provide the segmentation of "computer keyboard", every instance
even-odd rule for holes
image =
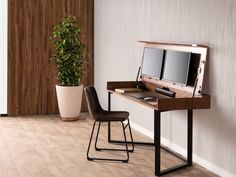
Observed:
[[[151,97],[155,99],[157,98],[157,94],[154,92],[148,91],[145,91],[141,92],[134,92],[128,93],[128,95],[134,97],[138,99],[143,99],[147,97]]]

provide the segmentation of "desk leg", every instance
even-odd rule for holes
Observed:
[[[192,152],[193,146],[192,148],[193,144],[192,146],[193,129],[193,110],[188,110],[188,126],[187,130],[188,128],[187,133],[187,147],[188,145],[187,150],[188,148],[187,153],[187,162],[188,166],[191,166],[192,164]]]
[[[165,151],[166,150],[177,157],[178,157],[184,161],[185,163],[175,166],[171,167],[167,169],[161,170],[161,157],[160,152],[161,148],[161,124],[160,126],[161,120],[161,112],[155,110],[154,115],[154,133],[155,153],[155,174],[156,176],[160,176],[177,170],[190,166],[192,166],[192,152],[193,148],[192,148],[193,124],[193,110],[188,110],[187,115],[187,155],[187,159],[184,159],[180,156],[171,150],[170,152],[168,149],[162,147]]]
[[[155,174],[156,176],[160,176],[161,174],[161,167],[160,169],[161,163],[161,124],[160,126],[161,122],[161,112],[156,110],[154,110],[154,136],[155,152]]]
[[[111,92],[108,92],[108,111],[111,111]],[[111,140],[111,126],[109,121],[108,123],[108,142],[112,141]]]
[[[134,144],[139,145],[149,145],[153,146],[155,144],[152,142],[142,142],[132,141],[134,142],[129,141],[125,142],[122,140],[112,140],[111,137],[111,124],[112,123],[108,122],[108,142],[111,143],[119,143],[117,144],[122,143]],[[111,111],[111,94],[113,93],[109,92],[108,93],[108,111]]]

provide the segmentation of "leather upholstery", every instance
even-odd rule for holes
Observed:
[[[92,86],[87,86],[89,87],[85,87],[84,91],[85,91],[86,98],[88,105],[90,116],[94,119],[100,121],[125,121],[129,116],[129,112],[125,111],[108,111],[103,109],[100,104],[99,101],[97,93],[94,87]]]

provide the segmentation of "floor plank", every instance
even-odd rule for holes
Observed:
[[[18,117],[12,117],[0,118],[0,177],[94,177],[150,177],[154,177],[154,148],[150,146],[135,146],[135,152],[130,154],[130,159],[129,163],[111,162],[91,162],[86,160],[86,152],[93,122],[92,120],[88,118],[87,114],[83,114],[80,120],[75,122],[64,122],[59,119],[57,115],[32,116]],[[196,164],[192,167],[166,175],[166,177],[218,177],[215,174]],[[180,160],[162,150],[162,169],[181,162]],[[107,142],[107,125],[103,123],[98,145],[107,147],[111,146]],[[98,152],[91,150],[92,155],[110,157],[116,157],[120,158],[125,157],[123,152]],[[112,124],[113,138],[121,138],[121,128],[119,124]],[[137,132],[133,131],[135,139],[146,141],[151,140]],[[120,149],[123,146],[118,145]]]

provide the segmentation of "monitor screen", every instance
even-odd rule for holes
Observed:
[[[142,67],[142,74],[145,75],[156,78],[160,79],[162,66],[163,60],[164,51],[163,49],[153,48],[146,48],[148,47],[144,48],[143,58]]]
[[[189,66],[190,62],[191,54],[190,52],[183,52],[179,51],[167,50],[166,52],[164,64],[163,75],[162,79],[165,80],[175,83],[186,85],[187,85],[188,78]]]

